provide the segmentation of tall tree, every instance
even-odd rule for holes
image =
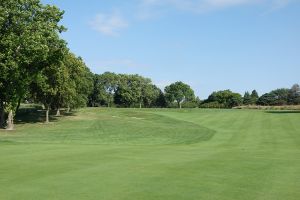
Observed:
[[[39,72],[39,73],[31,84],[31,95],[32,93],[34,99],[39,102],[43,104],[46,109],[46,117],[45,122],[48,123],[49,121],[49,112],[51,107],[55,104],[57,105],[58,98],[58,92],[60,89],[61,85],[62,75],[65,75],[61,72],[64,70],[62,63],[58,65],[52,64],[45,68]]]
[[[122,74],[124,75],[120,75],[120,82],[115,94],[115,102],[120,105],[122,105],[128,107],[133,106],[138,104],[140,108],[141,108],[146,97],[147,99],[151,93],[152,87],[152,83],[150,79],[137,75],[126,75]]]
[[[94,104],[104,104],[108,106],[106,107],[110,107],[112,104],[114,100],[114,95],[118,88],[120,81],[120,76],[117,74],[109,72],[106,72],[98,76],[96,73],[94,80],[94,89],[93,93],[90,97],[90,99],[93,103]]]
[[[255,90],[253,90],[251,94],[251,104],[256,104],[257,101],[259,97],[258,92]]]
[[[88,100],[88,96],[91,92],[92,88],[92,74],[89,70],[85,65],[81,58],[76,57],[73,53],[66,52],[62,61],[58,63],[51,65],[40,72],[35,80],[31,86],[35,99],[44,104],[46,111],[46,122],[49,122],[49,109],[53,108],[57,109],[57,115],[61,115],[59,111],[61,107],[67,107],[68,109],[72,108],[83,107],[87,105]]]
[[[300,86],[298,84],[294,84],[290,90],[288,94],[288,104],[295,105],[299,105],[300,103]]]
[[[71,82],[70,87],[71,88],[73,87],[74,92],[69,92],[64,93],[66,100],[64,104],[64,107],[73,108],[85,107],[88,103],[88,98],[91,93],[92,93],[93,87],[93,75],[82,59],[81,57],[76,57],[74,54],[70,53],[66,56],[65,65],[66,65],[69,72],[69,81]]]
[[[150,107],[154,106],[158,99],[161,92],[161,90],[156,86],[152,84],[147,84],[143,90],[143,105],[146,107]]]
[[[250,94],[247,90],[247,92],[245,92],[243,99],[243,103],[244,105],[248,105],[252,104],[252,99]]]
[[[179,109],[180,107],[181,109],[183,101],[191,101],[195,99],[194,91],[192,90],[190,86],[184,83],[179,81],[180,82],[176,82],[166,87],[165,90],[166,98],[170,101],[168,102],[172,102],[176,101]]]
[[[158,96],[155,97],[154,101],[152,101],[152,105],[150,106],[154,107],[158,107],[162,108],[167,107],[167,101],[164,93],[156,86],[155,87],[156,89],[154,90],[158,91],[155,93],[158,93]]]
[[[42,5],[39,0],[24,0],[20,1],[10,0],[2,0],[0,3],[0,81],[0,112],[0,116],[4,116],[3,112],[8,112],[7,129],[9,130],[13,129],[13,116],[16,109],[17,105],[20,100],[28,90],[29,85],[39,71],[45,67],[44,63],[49,59],[54,59],[49,56],[53,53],[54,48],[58,54],[64,42],[59,38],[58,33],[63,31],[66,29],[58,24],[64,13],[54,6]],[[2,122],[0,122],[1,126],[3,123],[3,117],[1,117]]]

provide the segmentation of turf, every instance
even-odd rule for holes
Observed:
[[[272,112],[249,110],[204,110],[132,109],[83,109],[71,116],[58,119],[53,123],[46,125],[30,119],[24,123],[19,122],[16,131],[10,132],[0,131],[0,200],[66,200],[73,199],[136,200],[150,199],[157,200],[196,199],[219,199],[230,200],[234,199],[251,200],[255,199],[272,200],[296,200],[300,199],[300,113],[294,112]]]

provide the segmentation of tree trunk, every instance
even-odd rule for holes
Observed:
[[[60,109],[58,107],[56,114],[56,116],[61,116],[60,111]]]
[[[0,110],[0,128],[4,128],[5,120],[5,114],[4,109],[1,105]]]
[[[20,107],[21,102],[22,98],[20,97],[18,100],[17,108],[16,109],[16,113],[17,113]]]
[[[182,107],[181,102],[179,101],[177,101],[178,105],[178,108],[181,109]]]
[[[6,130],[13,130],[14,128],[13,113],[13,112],[14,111],[10,110],[8,115],[7,124]]]
[[[70,113],[70,106],[68,105],[67,109],[67,113]]]
[[[139,106],[140,110],[142,107],[142,103],[140,101]]]
[[[46,118],[45,123],[49,123],[49,105],[46,109]]]

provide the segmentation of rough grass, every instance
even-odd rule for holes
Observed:
[[[142,109],[84,109],[71,116],[60,118],[54,123],[47,125],[40,123],[37,119],[25,124],[20,119],[16,131],[10,132],[0,131],[0,199],[9,200],[60,199],[64,200],[73,199],[121,199],[125,200],[140,199],[196,199],[244,199],[283,199],[287,200],[300,199],[300,113],[290,112],[271,112],[251,110],[194,110]]]

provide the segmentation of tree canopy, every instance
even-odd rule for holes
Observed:
[[[279,89],[277,89],[263,95],[258,99],[257,104],[260,105],[277,106],[283,105],[287,105],[288,99],[289,89],[283,88]]]
[[[0,110],[2,116],[4,112],[9,112],[9,117],[7,123],[7,129],[13,129],[13,112],[16,110],[19,100],[23,98],[26,93],[31,82],[41,70],[49,66],[49,63],[54,63],[61,59],[65,49],[66,43],[59,37],[59,33],[66,29],[59,24],[64,12],[60,11],[56,6],[43,5],[37,0],[25,0],[21,1],[7,0],[2,0],[0,3],[0,59]],[[1,125],[4,124],[2,117]]]
[[[181,108],[183,102],[192,101],[195,99],[195,95],[193,90],[192,90],[190,86],[184,83],[179,81],[180,82],[176,82],[170,85],[165,88],[165,93],[167,100],[171,103],[175,101],[176,101],[179,108]]]
[[[201,107],[212,108],[230,108],[241,105],[243,101],[242,97],[239,93],[235,93],[229,90],[224,90],[222,91],[214,92],[205,100],[201,106]]]

